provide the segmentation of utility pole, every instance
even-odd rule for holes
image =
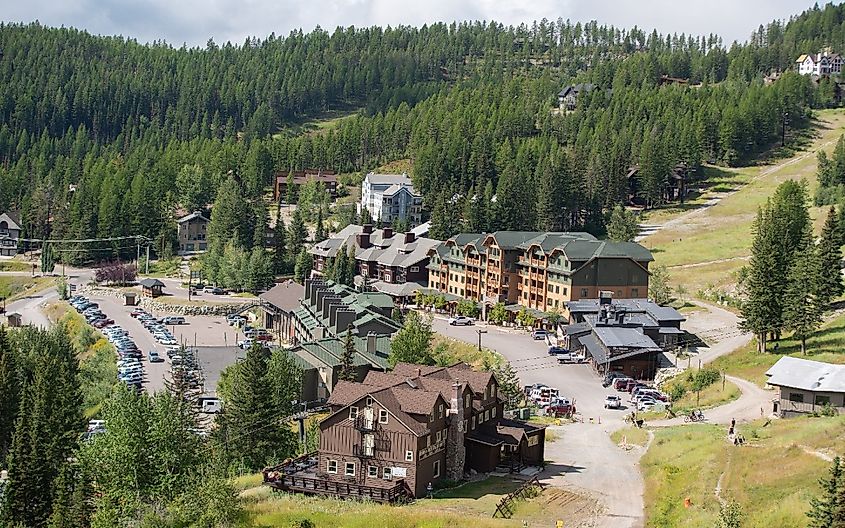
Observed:
[[[146,269],[145,274],[149,274],[150,253],[150,245],[149,241],[147,241],[146,252]]]
[[[485,330],[480,329],[476,329],[476,331],[478,335],[478,351],[481,352],[482,350],[482,334],[484,334],[488,332]]]

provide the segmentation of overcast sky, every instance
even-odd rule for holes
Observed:
[[[145,42],[163,39],[174,45],[204,45],[210,37],[220,44],[228,40],[240,44],[247,36],[285,35],[297,27],[309,31],[318,25],[331,31],[337,26],[416,25],[438,21],[473,20],[494,20],[508,24],[529,23],[534,20],[568,18],[574,21],[597,20],[601,23],[626,28],[636,25],[643,29],[692,34],[718,33],[728,43],[734,40],[744,41],[756,27],[777,18],[787,18],[813,5],[814,0],[80,0],[79,0],[0,0],[0,20],[26,22],[37,20],[46,25],[80,27],[96,34],[123,35]]]

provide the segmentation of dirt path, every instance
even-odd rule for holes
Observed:
[[[555,442],[546,444],[545,459],[554,460],[539,476],[542,481],[553,486],[569,489],[595,498],[605,506],[604,510],[577,524],[572,524],[573,520],[565,520],[567,526],[577,526],[603,528],[642,528],[644,524],[643,480],[639,470],[639,460],[646,449],[634,449],[627,451],[621,449],[611,441],[610,434],[614,428],[594,423],[575,423],[565,426],[553,426],[549,427],[562,437]],[[550,525],[554,525],[554,520],[550,520]]]

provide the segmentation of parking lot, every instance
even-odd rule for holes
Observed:
[[[167,326],[179,344],[191,347],[197,346],[197,358],[203,370],[206,391],[214,391],[221,371],[228,366],[236,362],[240,351],[235,345],[238,340],[243,339],[243,332],[228,325],[224,317],[198,316],[185,316],[185,324]],[[125,306],[117,299],[110,296],[93,294],[89,296],[90,300],[99,304],[100,310],[117,325],[125,329],[142,353],[142,363],[144,372],[142,384],[143,388],[151,393],[165,389],[165,380],[170,378],[170,361],[167,357],[165,347],[157,342],[151,333],[135,318],[130,315],[134,307]],[[148,362],[148,353],[153,350],[157,351],[166,361],[159,363]],[[158,318],[168,314],[163,314],[153,314]]]
[[[605,397],[610,394],[619,394],[611,388],[602,388],[601,379],[588,364],[559,364],[554,356],[548,354],[548,346],[544,340],[533,340],[528,332],[522,332],[490,325],[460,326],[450,326],[445,319],[436,318],[433,323],[434,330],[444,335],[470,343],[478,343],[478,330],[486,331],[482,336],[482,346],[496,351],[508,359],[518,374],[522,385],[540,383],[559,389],[560,396],[575,402],[577,411],[587,420],[592,417],[596,420],[622,422],[624,415],[629,412],[626,394],[622,394],[623,398],[622,409],[614,410],[603,409]]]

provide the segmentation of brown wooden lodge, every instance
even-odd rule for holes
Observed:
[[[331,414],[320,423],[319,451],[264,470],[264,482],[273,488],[284,491],[391,502],[425,496],[431,486],[444,479],[461,480],[467,472],[518,471],[527,466],[543,464],[545,433],[544,427],[503,418],[503,401],[498,392],[498,384],[492,373],[475,371],[463,362],[447,367],[437,367],[398,363],[391,372],[370,371],[362,383],[342,381],[338,383],[327,403]]]

